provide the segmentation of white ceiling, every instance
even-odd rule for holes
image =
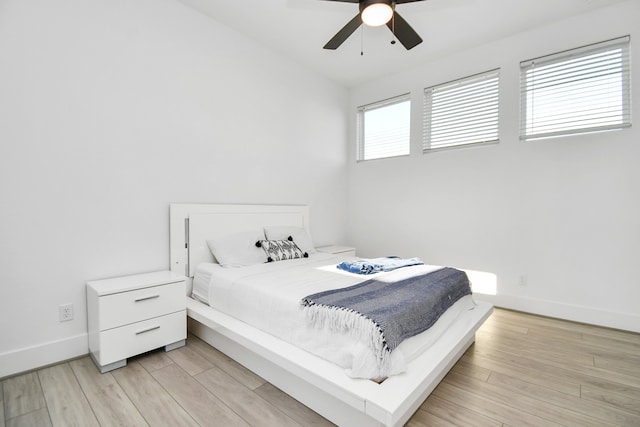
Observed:
[[[386,26],[374,28],[362,26],[336,51],[322,49],[323,45],[358,12],[358,4],[317,0],[179,0],[179,1],[281,53],[312,68],[347,87],[425,62],[429,59],[483,44],[538,26],[624,0],[431,0],[398,5],[397,10],[425,41],[408,52],[399,42],[391,46],[392,35]],[[364,45],[364,55],[359,54]]]

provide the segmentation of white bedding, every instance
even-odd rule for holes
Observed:
[[[457,302],[428,330],[404,341],[392,353],[388,371],[382,371],[374,354],[365,343],[354,340],[351,334],[331,331],[327,329],[319,330],[308,327],[305,315],[300,304],[301,299],[308,295],[327,290],[346,287],[374,277],[379,280],[394,281],[414,275],[437,270],[439,266],[421,265],[402,268],[394,271],[365,276],[348,273],[337,269],[336,265],[347,258],[323,253],[314,253],[308,258],[260,264],[239,268],[225,268],[213,263],[203,263],[197,266],[193,282],[193,298],[205,303],[216,309],[345,368],[347,375],[356,378],[380,379],[403,372],[406,368],[406,364],[433,344],[460,313],[473,308],[475,304],[471,296],[466,296]]]

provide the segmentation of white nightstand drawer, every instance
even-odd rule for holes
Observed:
[[[133,355],[142,353],[184,339],[186,335],[186,310],[178,312],[104,331],[99,333],[99,351],[93,355],[102,366],[124,359]]]
[[[102,331],[178,311],[185,309],[186,294],[185,281],[151,287],[108,295],[98,298],[98,323]]]

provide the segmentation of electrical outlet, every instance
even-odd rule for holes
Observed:
[[[67,304],[63,304],[59,306],[59,321],[62,322],[73,320],[73,305],[74,304],[71,303]]]
[[[520,275],[519,278],[518,284],[521,286],[527,286],[527,276],[525,275]]]

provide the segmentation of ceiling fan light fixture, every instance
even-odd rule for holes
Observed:
[[[327,42],[323,48],[330,50],[335,50],[343,44],[357,29],[362,27],[363,23],[368,26],[381,26],[386,24],[389,30],[393,33],[394,37],[392,44],[397,40],[408,50],[412,49],[423,41],[417,33],[401,15],[395,11],[396,4],[402,4],[412,2],[425,1],[427,0],[324,0],[326,1],[355,3],[359,3],[359,12]]]
[[[393,15],[393,9],[390,3],[384,2],[375,2],[366,6],[361,12],[361,18],[363,23],[369,26],[375,27],[387,24],[391,19]]]

